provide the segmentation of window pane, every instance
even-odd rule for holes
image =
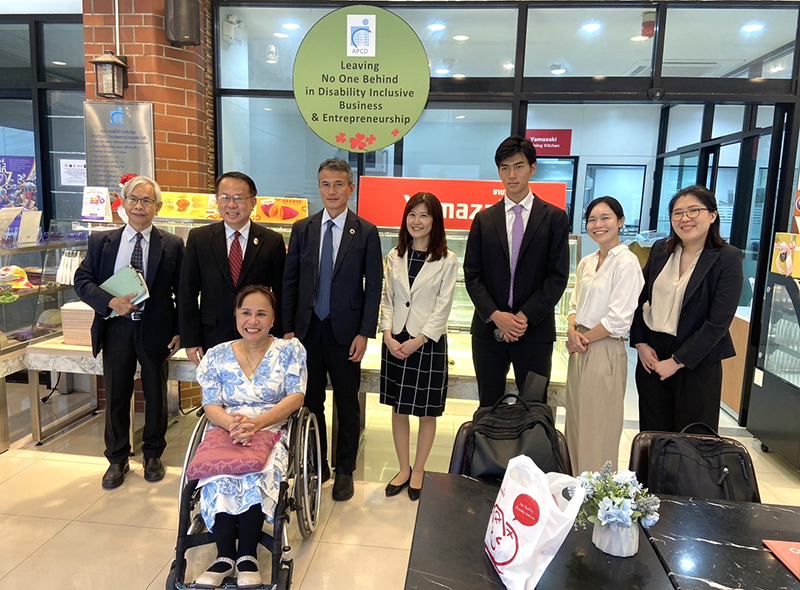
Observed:
[[[774,106],[768,105],[759,105],[757,108],[757,117],[756,126],[760,128],[765,127],[770,127],[773,125],[774,113]]]
[[[457,104],[451,103],[429,103],[416,126],[403,139],[403,177],[498,180],[497,168],[494,162],[494,154],[498,145],[510,135],[511,115],[511,105],[487,105],[472,103]]]
[[[754,183],[751,197],[750,212],[747,235],[744,250],[743,268],[745,280],[743,289],[741,305],[750,305],[752,298],[757,266],[757,259],[760,242],[768,172],[769,156],[771,145],[771,133],[756,138],[755,154],[756,158]]]
[[[554,75],[573,76],[650,76],[653,45],[652,35],[643,37],[643,13],[652,14],[654,20],[654,11],[641,8],[604,9],[597,6],[571,9],[555,8],[550,9],[530,8],[528,15],[528,30],[526,44],[525,77],[542,77]],[[634,41],[636,36],[642,41]],[[562,74],[555,73],[563,70]]]
[[[720,234],[726,240],[730,238],[732,217],[736,196],[736,186],[738,175],[739,158],[741,147],[740,143],[721,146],[715,193],[718,204],[718,209],[720,220]]]
[[[733,133],[741,132],[743,128],[744,113],[745,109],[744,105],[716,105],[714,111],[712,133],[712,137],[716,138]]]
[[[221,102],[222,126],[221,141],[222,171],[240,170],[251,176],[257,184],[259,196],[308,198],[310,215],[323,208],[317,187],[317,172],[319,164],[326,159],[334,157],[349,159],[349,152],[334,148],[317,137],[308,127],[292,99],[232,97],[223,97]],[[356,209],[355,194],[351,199],[351,208]]]
[[[27,24],[0,24],[0,61],[0,82],[30,81],[30,53],[29,28]]]
[[[704,107],[701,105],[680,105],[671,107],[669,115],[666,151],[669,152],[686,145],[700,142],[701,138],[703,113]]]
[[[83,104],[86,94],[82,91],[48,91],[47,96],[47,125],[50,139],[51,177],[53,215],[54,219],[80,219],[81,215],[83,187],[80,183],[79,175],[74,172],[82,162],[85,170],[85,142]]]
[[[294,61],[300,43],[311,27],[332,10],[307,8],[233,7],[222,6],[219,10],[220,33],[218,41],[220,85],[225,88],[291,90]]]
[[[646,166],[592,165],[587,165],[583,214],[582,230],[585,234],[585,215],[588,204],[596,198],[604,196],[611,196],[618,200],[622,206],[625,216],[625,224],[620,231],[620,236],[633,236],[639,232],[642,200],[644,189]]]
[[[668,8],[663,66],[663,76],[696,77],[788,78],[792,69],[793,54],[797,23],[797,9],[750,8],[746,9]]]
[[[84,48],[83,25],[79,23],[71,24],[57,24],[49,23],[43,25],[44,33],[44,62],[46,81],[84,82]]]
[[[574,205],[574,174],[577,158],[567,158],[537,157],[537,165],[535,174],[533,179],[537,182],[557,182],[566,184],[566,211],[569,219],[572,220],[572,212]]]
[[[0,100],[0,172],[0,208],[11,206],[20,206],[34,209],[39,208],[38,203],[35,170],[32,102],[25,100]]]
[[[415,31],[424,45],[430,64],[432,77],[451,77],[455,75],[470,77],[511,77],[514,73],[514,64],[517,15],[517,9],[441,9],[434,10],[426,9],[391,9],[394,13],[406,21]]]

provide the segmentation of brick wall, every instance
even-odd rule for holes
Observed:
[[[202,390],[197,382],[180,382],[180,406],[183,411],[187,412],[193,408],[198,407],[202,404]],[[141,381],[138,379],[134,381],[135,412],[144,412],[144,399]],[[106,394],[104,376],[97,376],[98,400],[98,409],[105,409],[106,405]]]
[[[211,0],[201,0],[201,24],[204,42],[200,46],[180,48],[170,46],[166,39],[164,20],[164,0],[119,0],[119,29],[120,53],[128,59],[128,86],[123,101],[154,102],[155,158],[156,179],[164,190],[205,192],[213,186],[214,171],[213,68],[211,37]],[[83,0],[86,83],[86,97],[90,100],[105,100],[96,96],[94,68],[90,61],[107,50],[115,51],[113,0]]]

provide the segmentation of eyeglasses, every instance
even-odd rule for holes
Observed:
[[[710,210],[707,208],[698,208],[691,208],[684,211],[681,210],[672,212],[671,217],[672,221],[680,221],[685,214],[689,219],[695,219],[699,216],[700,212]]]
[[[157,201],[151,198],[139,198],[132,196],[128,196],[124,198],[124,203],[132,207],[136,206],[137,203],[141,203],[145,207],[149,207],[154,205]]]
[[[238,195],[231,196],[223,194],[216,195],[217,203],[228,204],[232,201],[239,205],[247,202],[252,198],[248,196]]]

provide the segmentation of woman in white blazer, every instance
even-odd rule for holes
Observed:
[[[448,383],[448,361],[446,326],[452,305],[458,265],[456,255],[447,248],[441,203],[433,194],[421,192],[412,196],[406,205],[399,233],[398,246],[389,253],[386,259],[384,288],[382,296],[380,328],[384,336],[381,364],[380,402],[394,407],[391,428],[401,471],[386,485],[386,496],[394,496],[408,486],[408,496],[413,500],[419,499],[425,465],[435,438],[436,418],[443,413]],[[410,430],[408,415],[416,415],[420,419],[415,460],[412,469],[409,450]]]

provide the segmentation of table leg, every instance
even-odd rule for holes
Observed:
[[[0,378],[0,453],[7,451],[10,447],[9,419],[8,408],[6,384],[5,378]]]

